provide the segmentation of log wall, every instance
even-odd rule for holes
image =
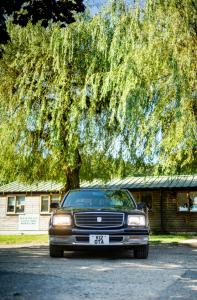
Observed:
[[[151,231],[156,232],[162,231],[171,232],[197,232],[197,212],[182,212],[178,211],[177,200],[177,193],[181,191],[161,191],[151,191],[152,197],[152,207],[148,212],[151,230]],[[131,191],[134,196],[138,203],[140,198],[139,195],[141,193],[151,192],[149,191]],[[161,195],[162,197],[162,214],[161,211]],[[163,217],[163,222],[162,220]]]

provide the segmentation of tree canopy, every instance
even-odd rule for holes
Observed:
[[[80,170],[83,177],[100,177],[87,167],[102,166],[107,169],[114,167],[116,171],[126,166],[128,162],[139,167],[148,166],[149,171],[156,174],[177,174],[196,171],[196,75],[195,71],[196,61],[196,30],[195,26],[196,10],[195,4],[189,0],[154,1],[149,0],[144,8],[129,7],[122,1],[115,1],[103,11],[93,17],[85,15],[65,28],[58,23],[44,28],[39,24],[28,23],[26,27],[17,26],[9,22],[8,27],[11,41],[4,48],[4,54],[0,62],[0,97],[1,101],[0,110],[1,115],[0,132],[0,174],[2,179],[18,178],[24,180],[37,180],[51,178],[65,182],[65,188],[78,187]],[[92,159],[95,163],[88,163],[88,159]],[[113,175],[106,171],[107,176]],[[154,165],[154,169],[149,167]]]
[[[9,36],[7,32],[6,27],[5,20],[6,22],[6,16],[12,15],[14,23],[25,27],[30,20],[35,25],[39,20],[43,26],[47,27],[49,21],[58,22],[56,21],[69,24],[75,21],[74,12],[84,12],[85,8],[82,0],[29,0],[1,0],[0,11],[0,43],[6,43],[9,38]]]

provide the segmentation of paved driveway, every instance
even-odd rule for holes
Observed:
[[[159,299],[163,300],[172,299],[178,299],[187,300],[197,299],[197,250],[183,246],[156,245],[158,246],[151,246],[149,259],[145,260],[138,260],[133,258],[132,251],[126,251],[110,253],[111,252],[65,252],[64,258],[57,259],[48,257],[48,250],[46,246],[29,247],[10,249],[0,249],[0,299],[13,299],[48,300],[55,299],[59,300],[98,299],[112,299],[116,300],[127,299],[135,300],[144,299]]]

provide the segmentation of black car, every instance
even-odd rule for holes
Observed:
[[[49,225],[50,257],[62,257],[64,250],[77,250],[104,247],[118,248],[117,247],[133,249],[135,258],[147,258],[149,247],[149,226],[147,216],[142,210],[138,210],[135,200],[129,192],[125,190],[103,189],[81,189],[69,191],[65,196],[59,208],[54,204],[51,205],[52,208],[58,208],[52,214]]]

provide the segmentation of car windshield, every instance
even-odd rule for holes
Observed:
[[[62,207],[67,208],[78,208],[99,209],[111,208],[118,209],[133,209],[135,208],[135,204],[134,202],[129,195],[128,192],[120,190],[83,190],[79,191],[73,191],[69,192],[69,193],[64,200]]]

